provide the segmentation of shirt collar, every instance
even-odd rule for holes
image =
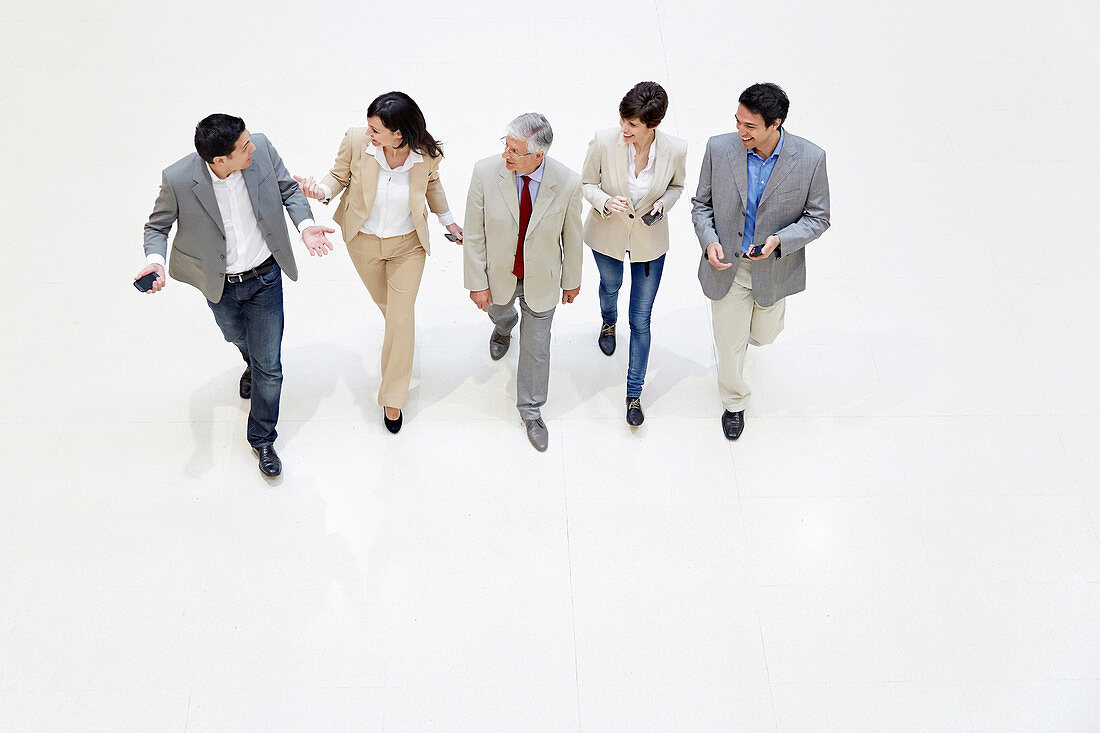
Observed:
[[[527,175],[531,180],[540,183],[543,177],[545,170],[546,159],[545,156],[537,169],[531,173],[525,174],[516,173],[517,178],[523,175]]]
[[[766,160],[770,160],[779,156],[782,150],[785,134],[781,127],[781,135],[776,147],[771,156]],[[749,151],[750,154],[760,160],[764,160],[754,149]]]
[[[229,182],[237,180],[243,177],[241,171],[235,171],[224,179],[220,179],[214,172],[208,163],[203,162],[213,184],[228,184]]]
[[[404,172],[409,170],[415,164],[423,161],[423,156],[415,151],[411,150],[405,162],[397,168],[391,170],[386,160],[382,147],[377,147],[372,143],[368,143],[365,152],[375,158],[379,162],[381,169],[394,172]]]

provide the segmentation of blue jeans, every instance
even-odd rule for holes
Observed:
[[[252,372],[251,404],[247,425],[247,440],[254,447],[273,443],[277,436],[276,428],[279,412],[282,379],[281,358],[281,342],[284,324],[281,270],[276,264],[263,275],[241,283],[227,283],[219,303],[208,302],[217,323],[227,341],[237,346]]]
[[[629,320],[630,334],[627,379],[627,398],[640,398],[647,368],[650,349],[650,325],[652,309],[661,278],[665,255],[649,262],[630,262],[631,278],[629,301]],[[623,280],[624,262],[592,250],[600,274],[599,297],[603,323],[614,325],[617,321],[617,299]]]

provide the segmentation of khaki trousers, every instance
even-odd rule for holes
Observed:
[[[403,408],[407,398],[412,370],[414,347],[414,307],[427,255],[419,240],[418,234],[414,231],[404,235],[382,238],[360,232],[347,245],[349,254],[360,277],[384,317],[385,327],[381,361],[381,383],[377,397],[378,405]]]
[[[781,299],[771,306],[762,307],[755,303],[752,292],[751,273],[751,260],[739,257],[739,266],[729,292],[720,300],[711,301],[713,330],[717,353],[719,394],[725,409],[734,412],[743,410],[751,392],[744,378],[744,364],[748,343],[759,346],[772,343],[784,327],[785,299]]]

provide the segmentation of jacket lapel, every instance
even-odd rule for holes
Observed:
[[[656,131],[656,157],[653,170],[653,179],[649,190],[640,201],[636,211],[647,213],[667,189],[667,183],[663,189],[661,182],[672,179],[668,172],[669,162],[671,154],[670,147],[662,132]]]
[[[553,202],[556,195],[556,190],[558,183],[558,178],[548,164],[544,170],[542,181],[539,186],[538,195],[534,203],[527,231],[528,236],[532,232]]]
[[[253,209],[253,211],[258,219],[262,217],[259,205],[258,189],[259,175],[256,166],[252,165],[242,171],[242,173]]]
[[[498,188],[514,219],[518,225],[519,219],[519,205],[517,187],[515,174],[502,165],[498,182]]]
[[[741,200],[742,210],[747,204],[747,152],[742,145],[736,143],[732,143],[728,151],[728,159],[732,168],[733,179]]]
[[[193,179],[195,184],[193,190],[200,203],[215,223],[218,229],[224,237],[225,232],[222,218],[213,189],[208,166],[196,153],[196,164],[193,171]]]
[[[797,151],[792,149],[789,137],[786,144],[781,152],[763,193],[760,199],[759,206],[763,206],[764,203],[776,189],[791,172],[795,166],[796,162]]]
[[[615,136],[613,172],[614,182],[615,186],[614,190],[621,191],[623,196],[629,200],[629,188],[628,184],[629,178],[628,170],[630,165],[630,159],[628,145],[623,139],[621,132]]]
[[[363,201],[366,212],[370,213],[377,192],[378,178],[380,167],[374,155],[368,152],[369,142],[360,156],[360,174],[362,182]]]

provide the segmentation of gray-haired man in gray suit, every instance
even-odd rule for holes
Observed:
[[[829,192],[824,151],[808,141],[782,130],[790,106],[786,93],[774,83],[752,85],[741,94],[736,115],[737,132],[713,137],[708,141],[691,216],[704,254],[697,273],[704,293],[712,302],[713,328],[718,356],[718,387],[725,409],[721,420],[726,438],[736,440],[744,429],[744,407],[751,393],[742,373],[748,344],[763,345],[773,342],[783,327],[786,296],[805,290],[805,246],[829,228]]]
[[[240,396],[251,401],[246,435],[266,476],[278,476],[283,468],[274,448],[282,382],[281,345],[283,326],[282,272],[296,280],[297,270],[282,209],[290,214],[311,254],[322,255],[332,249],[325,235],[334,229],[314,225],[310,207],[271,143],[261,134],[250,135],[241,118],[215,113],[198,122],[195,135],[196,151],[164,169],[158,198],[145,228],[144,247],[148,264],[134,279],[156,275],[148,294],[160,291],[166,284],[164,267],[170,230],[176,225],[168,274],[201,290],[225,339],[238,347],[247,366],[240,382]]]

